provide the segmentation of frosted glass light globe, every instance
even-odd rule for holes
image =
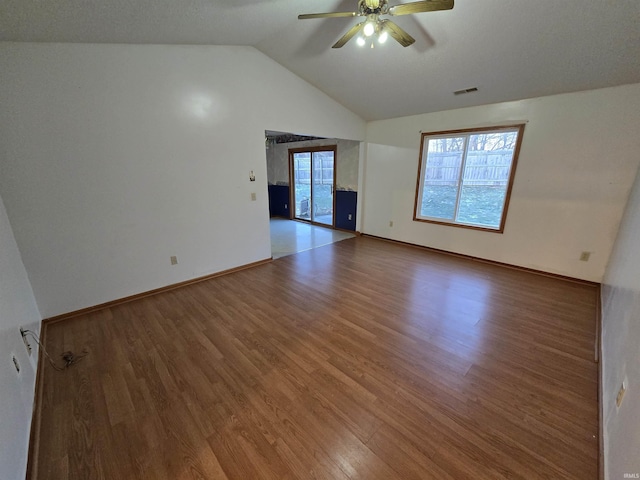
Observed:
[[[373,25],[374,24],[369,22],[365,24],[363,31],[364,35],[368,37],[372,35],[373,34],[375,30],[375,26]]]

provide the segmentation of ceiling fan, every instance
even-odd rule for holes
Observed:
[[[398,16],[426,12],[452,9],[454,5],[454,0],[426,0],[390,6],[387,0],[358,0],[358,10],[354,12],[345,12],[302,14],[297,19],[333,18],[340,17],[366,17],[366,19],[352,27],[347,33],[334,44],[332,48],[340,48],[356,35],[362,31],[363,36],[358,37],[358,44],[362,46],[366,43],[365,37],[377,36],[378,43],[384,43],[390,36],[404,47],[414,44],[415,39],[395,23],[390,20],[379,18],[383,15]]]

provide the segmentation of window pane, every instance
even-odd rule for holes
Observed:
[[[310,181],[311,159],[310,153],[305,152],[303,153],[294,153],[294,175],[295,197],[295,217],[299,218],[310,219],[310,206],[311,188]]]
[[[428,143],[427,158],[425,164],[422,200],[420,215],[424,217],[436,218],[453,220],[455,215],[455,209],[464,145],[464,137],[431,138]]]
[[[462,185],[459,212],[457,220],[462,223],[466,223],[494,228],[499,228],[501,220],[504,201],[506,194],[506,186],[502,187],[496,186],[477,186],[479,185],[467,186]]]
[[[499,228],[501,222],[516,140],[516,132],[495,132],[491,133],[469,135],[469,144],[463,177],[457,220],[459,222],[495,228]]]
[[[333,175],[334,151],[319,151],[313,153],[313,166],[314,170],[313,187],[313,208],[314,208],[312,220],[322,224],[333,224]]]

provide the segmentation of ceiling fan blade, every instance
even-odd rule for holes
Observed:
[[[426,12],[452,9],[454,6],[454,0],[425,0],[404,4],[396,5],[389,8],[389,14],[395,16]]]
[[[336,12],[332,13],[326,13],[304,14],[298,15],[298,19],[304,19],[327,18],[350,17],[358,16],[358,12]]]
[[[332,46],[332,48],[340,48],[343,46],[361,30],[366,22],[361,22],[352,27],[347,33]]]
[[[409,35],[406,31],[393,22],[388,20],[382,20],[381,23],[383,29],[387,31],[390,36],[404,47],[406,47],[414,43],[415,39]]]

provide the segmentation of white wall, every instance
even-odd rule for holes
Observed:
[[[363,232],[417,244],[597,282],[601,281],[636,170],[640,161],[640,137],[637,130],[640,123],[640,84],[532,99],[367,123],[367,154],[364,173]],[[412,221],[421,131],[427,132],[527,122],[513,188],[504,235]],[[582,251],[592,251],[590,262],[578,261]]]
[[[640,474],[640,206],[640,171],[636,179],[621,225],[604,279],[602,291],[602,304],[603,308],[602,323],[602,384],[604,421],[603,425],[604,435],[606,479],[622,479],[625,473]],[[616,408],[616,396],[623,381],[627,382],[627,390],[620,408]]]
[[[0,188],[42,316],[48,317],[271,257],[270,249],[264,130],[295,131],[303,134],[363,140],[365,122],[252,47],[44,44],[0,44],[0,145]],[[179,264],[171,267],[169,256],[177,255]],[[249,182],[249,171],[254,170],[257,182]],[[252,191],[257,193],[257,202],[250,201]]]
[[[33,405],[37,352],[36,347],[30,357],[27,353],[19,330],[20,325],[39,333],[40,316],[30,284],[1,198],[0,199],[0,446],[0,479],[19,479],[25,476],[31,417]],[[14,354],[22,370],[18,374],[12,360]],[[30,339],[30,344],[35,347],[35,341]]]

